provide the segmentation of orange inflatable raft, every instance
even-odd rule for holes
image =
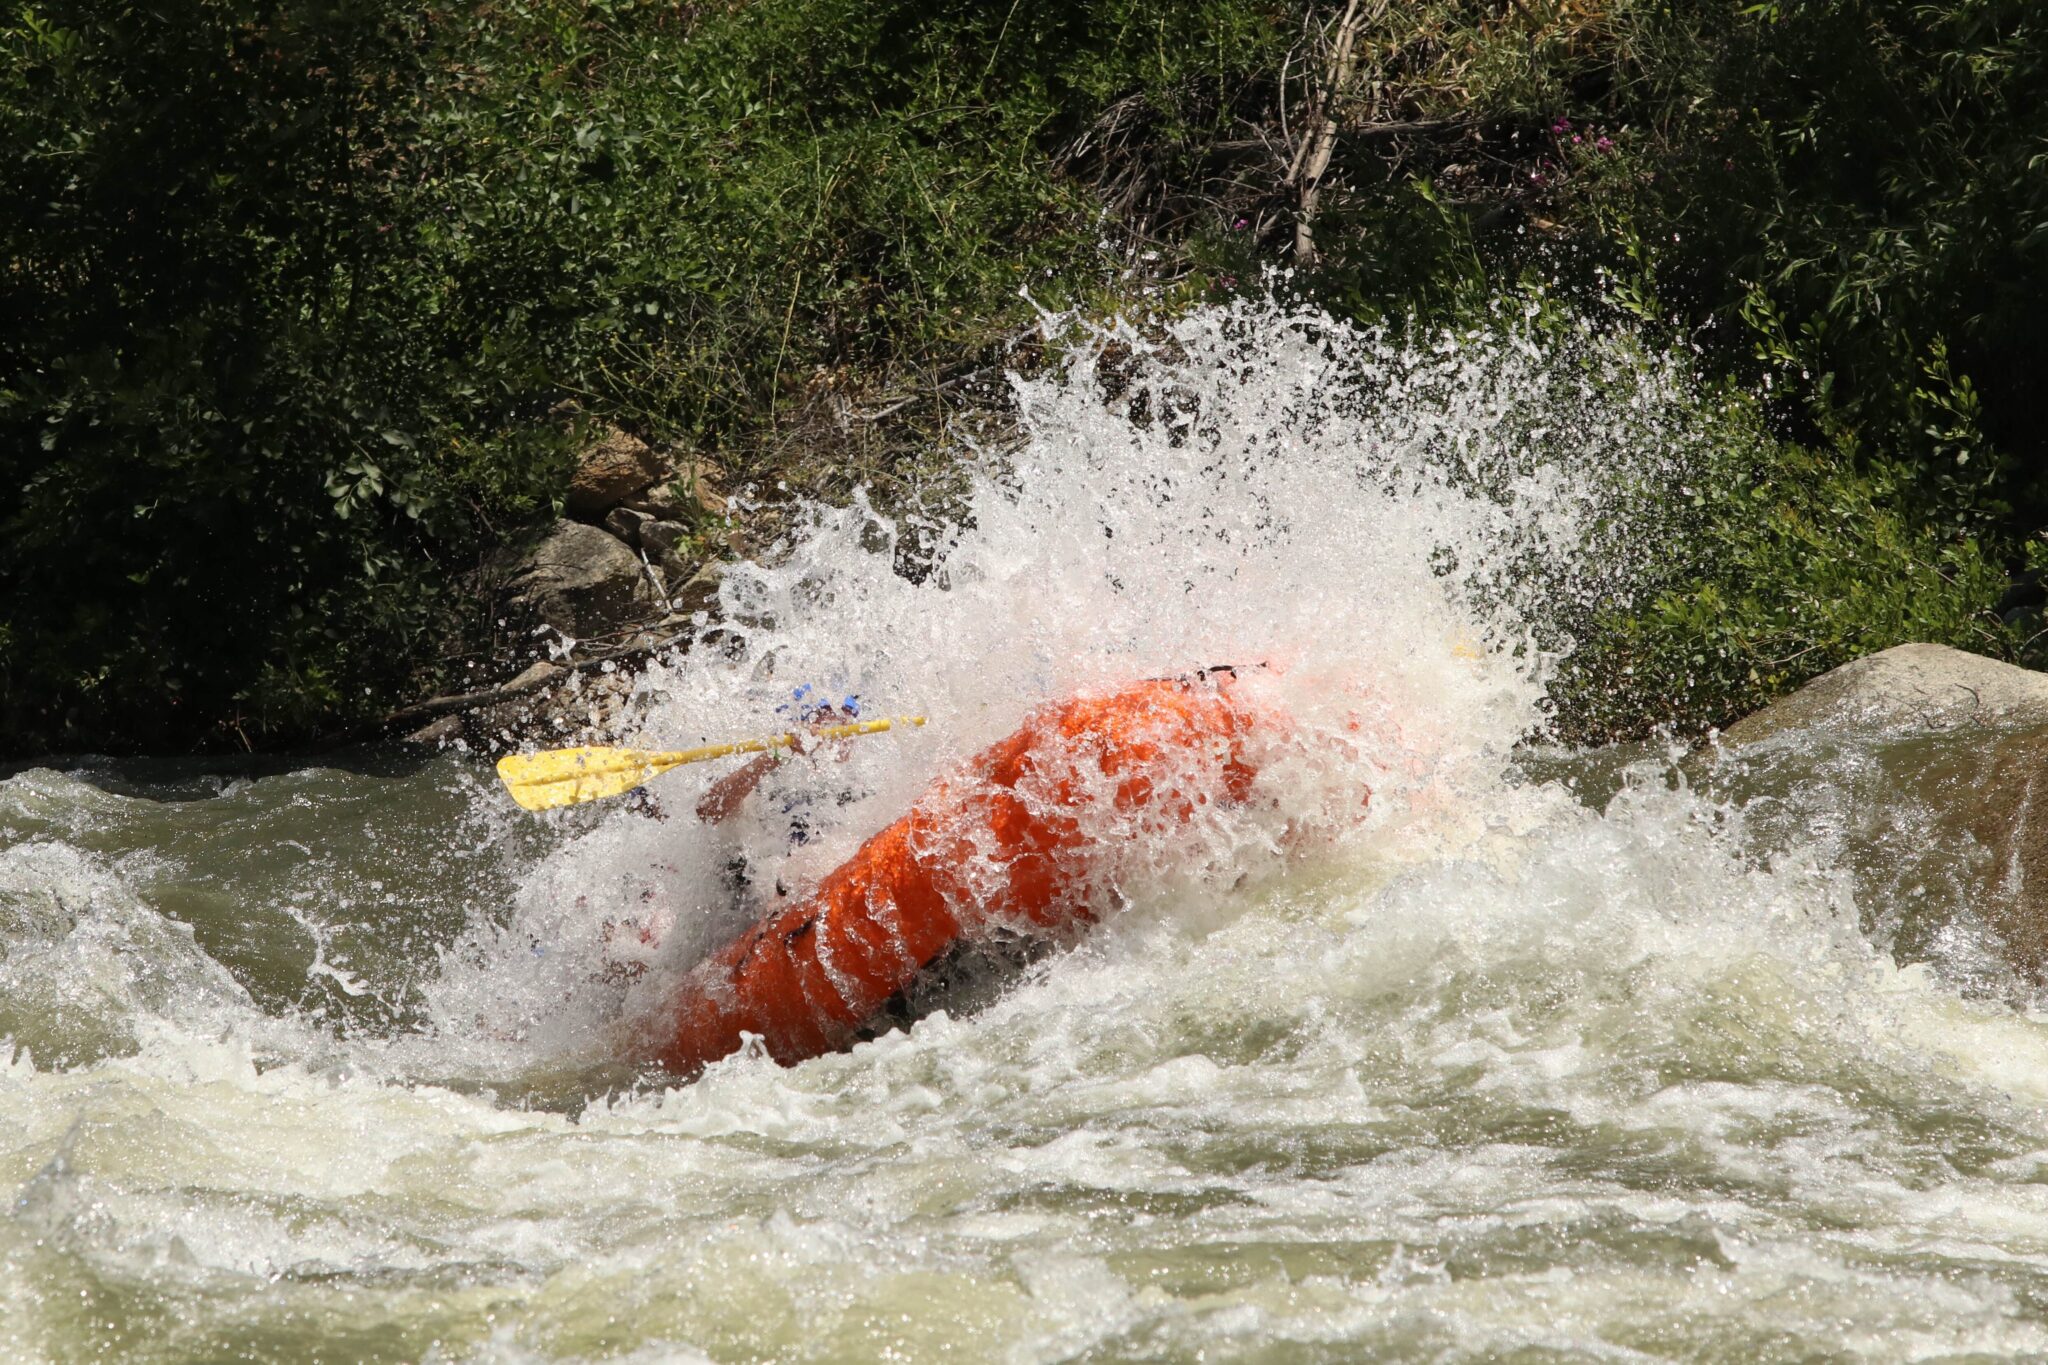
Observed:
[[[993,930],[1051,935],[1085,926],[1110,902],[1118,847],[1185,824],[1206,804],[1244,802],[1256,774],[1246,749],[1255,731],[1284,724],[1271,709],[1252,704],[1227,669],[1186,678],[1154,680],[1041,708],[1012,734],[929,787],[910,812],[871,838],[799,903],[769,917],[695,967],[651,1024],[644,1052],[671,1072],[690,1077],[758,1035],[772,1057],[786,1065],[848,1046],[885,1005],[962,938]]]

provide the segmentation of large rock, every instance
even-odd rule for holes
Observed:
[[[691,534],[688,526],[680,522],[649,519],[639,525],[640,544],[652,554],[666,554],[676,550],[679,545],[686,544]]]
[[[2004,958],[2032,985],[2048,984],[2048,780],[2048,725],[2036,722],[2023,728],[1997,730],[1976,738],[1957,735],[1893,755],[1885,767],[1895,786],[1893,801],[1903,796],[1925,806],[1925,825],[1907,821],[1909,836],[1928,840],[1922,857],[1944,865],[1966,908],[1997,934]]]
[[[649,520],[639,526],[640,545],[660,568],[666,582],[672,590],[685,582],[696,570],[696,563],[688,553],[692,545],[690,527],[680,522]]]
[[[628,500],[624,505],[660,520],[688,522],[697,522],[705,519],[722,520],[727,516],[729,503],[718,487],[719,470],[701,459],[694,459],[683,474],[654,486]]]
[[[621,506],[612,509],[603,520],[604,528],[627,545],[637,547],[640,543],[640,527],[653,519],[650,515]]]
[[[1767,821],[1777,809],[1793,837],[1835,848],[1855,880],[1870,926],[1904,962],[1931,957],[1953,967],[1969,954],[1956,946],[1981,942],[2030,985],[2048,984],[2048,675],[1943,647],[1920,644],[1896,647],[1836,669],[1724,732],[1724,759],[1773,796],[1754,818]]]
[[[566,505],[572,515],[596,519],[618,504],[641,493],[663,479],[667,472],[661,458],[643,441],[616,428],[608,426],[599,428],[578,456],[578,465],[567,490]]]
[[[2048,675],[1940,645],[1907,643],[1852,662],[1817,678],[1789,696],[1729,727],[1722,742],[1737,746],[1754,743],[1783,732],[1817,728],[1900,729],[1930,732],[2019,720],[2048,724]]]
[[[545,539],[514,567],[505,585],[509,604],[516,611],[571,636],[586,637],[614,631],[649,617],[657,608],[656,596],[637,554],[602,529],[572,521],[558,521]]]

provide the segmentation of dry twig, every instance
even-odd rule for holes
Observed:
[[[1369,15],[1362,12],[1361,0],[1351,0],[1337,23],[1321,85],[1311,96],[1311,111],[1285,183],[1296,190],[1297,204],[1294,255],[1297,266],[1311,266],[1317,258],[1313,238],[1313,225],[1323,180],[1334,152],[1338,130],[1339,105],[1355,72],[1358,35],[1367,23],[1377,23],[1387,9],[1387,0],[1379,0]]]

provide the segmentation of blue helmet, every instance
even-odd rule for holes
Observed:
[[[793,715],[801,723],[808,724],[839,716],[855,720],[861,715],[858,696],[848,694],[836,700],[821,687],[807,683],[794,688],[790,700],[777,708],[779,714]]]

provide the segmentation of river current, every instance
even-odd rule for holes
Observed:
[[[1065,369],[1016,386],[1021,441],[977,454],[924,519],[824,507],[723,588],[728,627],[642,676],[648,743],[674,747],[764,730],[803,683],[932,722],[802,761],[728,826],[705,830],[690,813],[715,771],[679,769],[634,802],[530,816],[506,800],[481,754],[368,751],[285,765],[52,758],[0,781],[0,1356],[25,1361],[1995,1359],[2048,1353],[2048,1024],[1972,947],[1968,905],[1897,901],[1916,826],[1910,811],[1863,843],[1832,796],[1873,760],[1864,740],[1792,741],[1738,764],[1532,745],[1569,605],[1624,596],[1659,552],[1660,502],[1685,487],[1700,404],[1681,361],[1589,328],[1568,345],[1510,315],[1492,330],[1405,343],[1250,304],[1148,335],[1086,335]],[[750,1050],[685,1086],[621,1059],[620,1031],[754,912],[725,875],[739,854],[800,890],[904,809],[927,781],[1069,692],[1224,662],[1252,665],[1322,743],[1270,766],[1255,806],[1128,861],[1117,911],[1088,936],[894,1033],[790,1068]],[[823,813],[793,850],[781,817],[796,799]]]

